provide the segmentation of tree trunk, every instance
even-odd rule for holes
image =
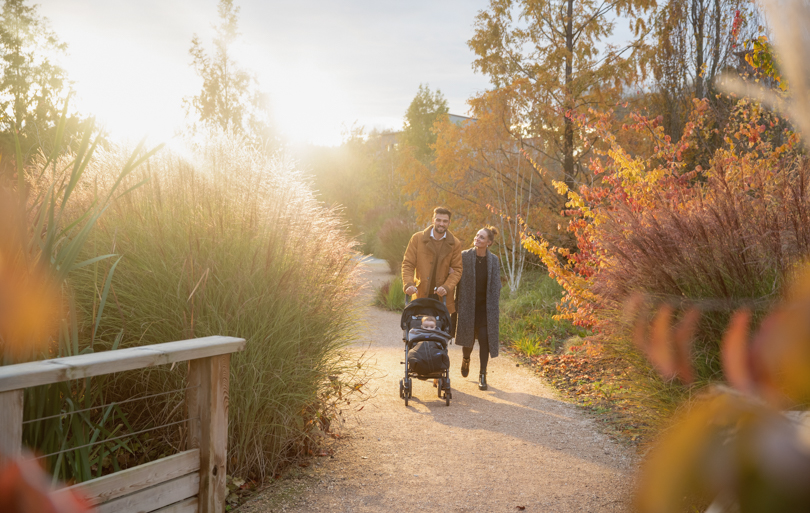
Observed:
[[[567,52],[565,62],[565,80],[564,129],[563,154],[564,160],[564,180],[569,189],[573,189],[575,182],[573,149],[574,131],[573,120],[570,118],[573,113],[573,109],[571,85],[572,81],[573,42],[573,4],[574,0],[567,0],[567,17],[565,25],[565,32],[566,48]]]
[[[714,0],[714,37],[712,38],[713,54],[712,58],[711,71],[707,81],[710,84],[717,73],[718,68],[720,64],[721,52],[720,40],[721,36],[721,22],[722,14],[720,0]]]
[[[704,86],[702,73],[704,64],[704,40],[705,18],[705,9],[703,4],[703,0],[693,0],[692,7],[692,23],[695,36],[696,69],[695,82],[695,90],[696,98],[700,99],[704,98]]]

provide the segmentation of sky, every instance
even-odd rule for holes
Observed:
[[[241,37],[234,50],[243,67],[257,75],[261,89],[269,94],[276,128],[292,143],[338,145],[346,128],[355,124],[370,129],[401,129],[405,112],[421,82],[441,91],[448,101],[450,113],[464,115],[468,112],[467,99],[489,87],[486,77],[472,71],[474,55],[468,46],[477,12],[488,5],[488,0],[343,0],[239,0]],[[209,46],[217,23],[217,0],[34,0],[54,31],[68,46],[68,54],[60,59],[74,84],[76,108],[84,115],[94,115],[115,138],[138,139],[146,135],[153,142],[165,141],[182,128],[186,116],[182,100],[198,93],[202,83],[190,66],[189,45],[195,33]]]

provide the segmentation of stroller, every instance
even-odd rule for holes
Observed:
[[[400,363],[405,364],[405,377],[400,382],[400,396],[405,402],[406,407],[412,394],[412,377],[423,381],[430,379],[438,379],[438,397],[445,400],[448,407],[452,397],[449,374],[449,359],[447,353],[448,344],[451,338],[448,332],[450,328],[450,316],[444,303],[432,298],[419,298],[410,302],[404,310],[401,319],[401,327],[403,331],[403,341],[405,345],[405,361]],[[416,330],[416,334],[409,331],[421,327],[421,317],[427,315],[436,317],[436,330]]]

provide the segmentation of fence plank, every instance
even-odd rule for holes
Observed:
[[[77,491],[87,498],[90,503],[95,505],[109,501],[184,475],[197,472],[200,464],[199,451],[195,449],[187,451],[105,476],[72,486],[66,489]]]
[[[136,513],[151,512],[194,496],[198,493],[200,478],[199,473],[193,473],[152,487],[141,490],[132,494],[121,497],[97,506],[96,513]]]
[[[220,336],[211,336],[202,338],[81,355],[0,367],[0,392],[82,378],[196,359],[205,358],[240,351],[245,347],[245,339]]]
[[[227,450],[229,367],[230,355],[223,355],[214,357],[189,361],[188,386],[197,388],[190,388],[188,396],[189,418],[199,417],[199,422],[189,421],[189,448],[200,448],[200,480],[199,509],[200,513],[220,513],[224,511],[226,493],[226,468]]]
[[[22,442],[23,404],[24,391],[20,389],[10,391],[0,392],[0,454],[9,457],[16,457],[21,454]]]
[[[193,497],[157,510],[152,513],[198,513],[199,502],[197,497]]]

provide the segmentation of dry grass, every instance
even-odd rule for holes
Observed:
[[[221,135],[190,143],[184,150],[163,153],[151,160],[131,182],[146,182],[114,203],[91,239],[96,251],[113,252],[123,255],[112,282],[115,309],[99,325],[99,339],[108,342],[123,328],[122,347],[219,334],[246,338],[247,349],[231,358],[229,473],[259,479],[275,474],[281,466],[309,450],[311,442],[327,430],[348,390],[361,381],[362,365],[343,352],[354,325],[357,292],[355,242],[344,234],[341,218],[318,204],[302,178],[288,162],[252,151],[237,138]],[[125,398],[135,390],[155,392],[183,387],[184,368],[154,370],[117,378],[107,391],[108,398]],[[150,401],[148,407],[130,412],[132,424],[157,425],[183,415],[171,401],[180,395]],[[79,303],[85,307],[85,330],[90,328],[97,269],[87,268],[83,276],[74,282]],[[97,188],[105,188],[107,171],[120,158],[114,151],[100,156],[90,173]],[[182,432],[164,433],[163,443],[182,445]]]
[[[810,191],[808,187],[810,168],[806,159],[796,158],[770,173],[771,181],[741,190],[730,185],[721,172],[711,178],[705,186],[695,188],[689,201],[661,202],[657,209],[636,213],[626,208],[613,211],[602,232],[610,263],[600,275],[594,290],[616,306],[632,292],[642,291],[655,302],[668,302],[679,306],[698,305],[704,313],[695,349],[699,375],[703,381],[720,378],[719,342],[731,311],[743,305],[763,314],[780,296],[785,281],[793,268],[810,251]]]

